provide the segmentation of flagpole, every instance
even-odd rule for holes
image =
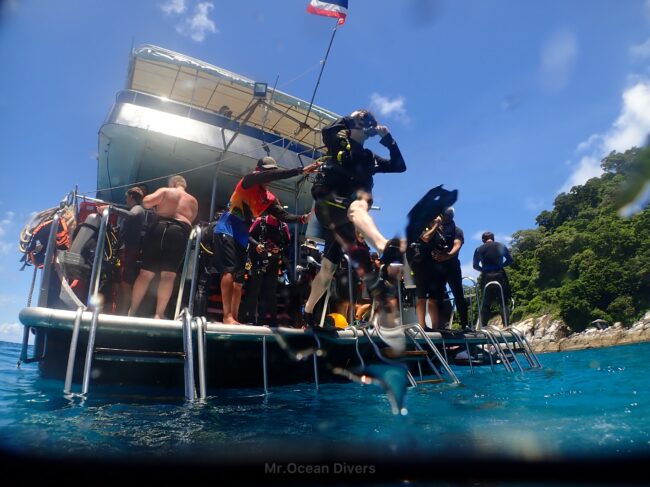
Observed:
[[[305,119],[304,124],[306,124],[310,113],[312,108],[315,97],[324,69],[326,63],[328,58],[333,41],[339,25],[338,19],[336,25],[333,30],[326,53],[325,57],[323,60],[318,78],[311,98],[307,113]]]

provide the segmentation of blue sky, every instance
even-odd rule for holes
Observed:
[[[550,209],[556,194],[599,174],[599,159],[606,153],[639,145],[650,130],[650,1],[554,0],[538,2],[467,0],[351,0],[347,22],[338,30],[315,103],[342,114],[364,106],[373,110],[382,124],[388,125],[403,152],[409,170],[401,175],[377,176],[375,190],[378,226],[389,236],[404,233],[405,214],[421,195],[438,183],[459,191],[455,218],[467,238],[460,257],[467,275],[471,275],[471,258],[481,232],[490,229],[504,242],[516,230],[534,227],[534,219],[542,209]],[[306,13],[307,0],[265,0],[52,1],[6,0],[0,3],[0,152],[3,176],[0,180],[0,340],[16,340],[19,335],[18,312],[25,304],[32,272],[19,272],[18,234],[30,213],[52,206],[77,183],[84,192],[95,188],[97,134],[117,92],[124,86],[130,47],[149,43],[187,54],[271,85],[279,75],[278,88],[308,101],[335,21]]]

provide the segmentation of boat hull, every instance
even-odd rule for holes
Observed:
[[[354,370],[362,365],[385,360],[377,355],[375,346],[386,347],[381,339],[371,331],[372,342],[361,331],[354,329],[339,330],[335,336],[292,328],[271,328],[243,325],[226,325],[219,323],[207,323],[205,328],[206,360],[206,379],[208,389],[229,388],[264,387],[264,357],[266,357],[267,386],[294,384],[305,382],[333,382],[346,381],[334,371],[338,369]],[[122,350],[139,350],[175,353],[183,350],[181,321],[151,319],[99,314],[95,348]],[[143,387],[151,386],[175,389],[183,388],[183,363],[170,363],[169,359],[128,356],[116,352],[108,356],[97,354],[92,362],[91,377],[92,387],[107,385]],[[21,310],[20,321],[35,331],[38,344],[37,351],[40,373],[47,378],[61,380],[65,378],[76,311],[32,307]],[[487,343],[484,337],[432,332],[426,335],[442,351]],[[81,384],[92,312],[86,310],[82,315],[74,368],[73,382]],[[321,355],[315,359],[313,354],[303,353],[305,360],[295,359],[300,352],[321,350]],[[416,363],[405,363],[415,375],[418,369]],[[421,338],[418,342],[426,350],[427,343]],[[461,360],[456,365],[464,365]]]

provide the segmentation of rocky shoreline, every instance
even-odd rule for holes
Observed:
[[[523,333],[536,353],[566,351],[613,346],[650,341],[650,310],[641,319],[628,328],[618,323],[604,329],[599,329],[591,327],[580,333],[573,333],[564,322],[549,315],[527,319],[513,324],[514,327]]]

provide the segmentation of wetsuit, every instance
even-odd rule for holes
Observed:
[[[374,185],[373,176],[377,173],[400,173],[406,171],[406,165],[397,144],[389,133],[380,140],[381,144],[389,149],[390,159],[379,156],[352,139],[343,139],[344,150],[339,150],[339,147],[327,147],[331,157],[325,164],[312,190],[315,201],[315,213],[325,232],[325,240],[324,257],[334,263],[338,263],[343,255],[340,239],[347,244],[354,244],[356,236],[355,228],[348,216],[348,207],[356,199],[358,190],[371,193]],[[350,129],[355,125],[350,117],[344,117],[331,125],[337,130],[344,126]],[[323,139],[328,140],[326,129],[323,129]]]
[[[464,297],[462,282],[462,274],[460,261],[457,254],[453,258],[443,261],[432,260],[432,269],[434,277],[435,295],[439,305],[442,305],[446,295],[446,284],[448,284],[453,294],[456,307],[459,313],[459,318],[461,327],[468,327],[468,307]],[[461,228],[456,226],[454,222],[442,223],[441,232],[436,232],[431,240],[434,251],[449,252],[452,248],[454,244],[454,240],[460,240],[462,245],[464,242],[464,233]]]
[[[122,216],[118,238],[121,245],[119,252],[121,267],[121,281],[129,284],[134,284],[139,272],[138,260],[139,260],[145,227],[145,222],[146,210],[140,205],[136,204],[129,211],[118,208],[113,208],[116,212]]]
[[[214,265],[220,273],[232,273],[236,282],[243,283],[244,268],[246,259],[246,248],[248,244],[249,229],[254,219],[266,211],[281,221],[290,222],[304,222],[303,216],[290,214],[284,210],[275,196],[267,189],[263,185],[273,181],[285,179],[300,175],[303,171],[302,167],[291,169],[276,169],[260,171],[256,171],[245,176],[239,181],[231,197],[227,210],[222,215],[215,226],[214,251]]]
[[[245,290],[245,297],[240,310],[240,316],[243,322],[273,325],[277,323],[277,297],[278,273],[285,251],[290,241],[290,234],[287,224],[279,221],[273,217],[268,215],[256,219],[250,229],[248,254],[252,264]],[[261,254],[255,250],[260,243],[265,247]],[[258,303],[259,301],[259,314],[257,314]]]
[[[142,251],[143,259],[142,268],[155,273],[163,271],[170,272],[177,272],[183,260],[187,242],[191,232],[191,226],[187,223],[171,218],[158,216],[156,222],[148,231],[144,239]]]
[[[434,248],[432,242],[425,242],[419,239],[411,244],[407,247],[406,255],[407,261],[413,274],[414,281],[416,288],[416,297],[421,299],[436,298],[436,288],[434,279],[433,264],[431,253]],[[427,232],[429,228],[425,228],[423,233]]]
[[[497,302],[500,308],[502,307],[501,296],[497,286],[491,286],[485,289],[485,285],[490,282],[495,281],[501,285],[505,302],[505,314],[501,314],[505,324],[508,320],[509,314],[509,303],[511,299],[511,291],[508,279],[504,267],[512,263],[512,258],[506,246],[501,243],[492,241],[488,241],[477,248],[474,253],[473,260],[473,268],[481,272],[479,279],[479,287],[484,294],[483,302],[481,310],[481,321],[484,326],[489,318],[489,313],[492,303]]]

